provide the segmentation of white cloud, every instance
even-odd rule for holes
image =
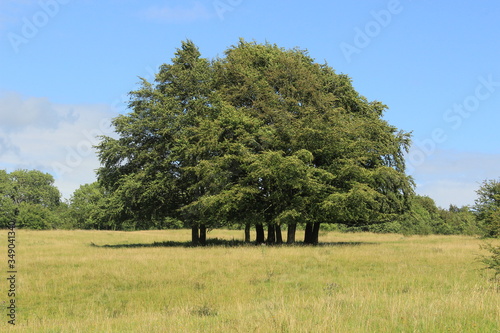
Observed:
[[[472,181],[457,181],[450,179],[446,179],[442,180],[425,182],[417,186],[417,194],[426,195],[434,199],[437,205],[443,208],[448,208],[452,204],[459,207],[467,205],[472,206],[477,196],[475,191],[479,188],[479,183]]]
[[[0,137],[0,156],[8,154],[19,154],[19,147],[15,146],[12,142],[8,137]]]
[[[54,105],[46,98],[38,98],[34,97],[26,98],[19,94],[14,92],[0,94],[0,119],[2,120],[0,126],[4,131],[13,132],[24,129],[25,127],[35,125],[40,128],[54,129],[58,127],[59,123],[65,121],[76,121],[76,116],[71,109],[63,110],[55,110]]]
[[[476,198],[476,191],[484,180],[489,179],[498,179],[500,176],[500,154],[492,154],[468,152],[462,152],[447,150],[436,150],[434,153],[428,156],[423,164],[415,168],[412,174],[417,184],[416,190],[418,194],[427,195],[435,200],[437,205],[447,209],[451,203],[458,206],[467,205],[473,205]]]
[[[13,92],[0,99],[0,169],[6,169],[10,171],[17,169],[37,169],[51,174],[55,177],[57,186],[65,198],[69,198],[72,192],[81,185],[95,180],[95,170],[100,166],[95,151],[92,147],[99,142],[96,136],[101,135],[114,135],[110,123],[110,118],[116,115],[111,106],[105,105],[66,105],[53,103],[44,98],[30,98],[24,99]]]
[[[188,23],[200,20],[212,19],[213,15],[201,2],[197,1],[192,3],[188,6],[184,5],[170,6],[165,6],[161,7],[157,6],[151,7],[141,12],[140,15],[144,18],[153,20],[158,21],[172,23]]]

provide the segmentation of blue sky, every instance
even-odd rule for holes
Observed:
[[[309,2],[241,0],[155,1],[141,0],[0,0],[0,168],[11,171],[17,168],[38,169],[53,174],[65,199],[82,184],[94,181],[98,161],[91,146],[97,143],[96,135],[112,135],[109,119],[124,111],[128,92],[136,88],[139,76],[151,79],[161,63],[169,62],[182,40],[191,39],[198,45],[204,57],[215,58],[241,37],[259,42],[267,41],[286,48],[299,47],[306,50],[319,62],[326,62],[338,72],[348,74],[357,90],[370,100],[380,100],[389,106],[384,119],[399,128],[413,133],[413,146],[407,157],[408,171],[415,179],[417,193],[430,196],[441,206],[473,204],[478,187],[483,180],[500,178],[500,130],[500,4],[497,0],[461,1],[392,0],[388,1],[319,1]]]

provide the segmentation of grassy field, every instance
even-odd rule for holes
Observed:
[[[29,231],[17,230],[17,326],[7,325],[6,309],[0,327],[0,331],[39,332],[500,332],[500,293],[476,257],[485,252],[480,249],[481,240],[472,237],[450,236],[406,237],[398,235],[322,233],[319,241],[327,244],[315,247],[217,246],[194,248],[181,246],[190,236],[189,231],[108,232],[104,231]],[[220,231],[209,232],[209,238],[242,239],[243,231]],[[3,282],[2,302],[7,302],[7,274],[5,268]],[[2,239],[7,267],[7,231],[2,230]],[[175,241],[149,246],[153,242]]]

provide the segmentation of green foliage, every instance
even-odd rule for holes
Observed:
[[[12,183],[10,179],[9,174],[4,170],[0,170],[0,226],[4,228],[10,224],[15,219],[14,215],[16,204],[15,206],[14,202],[11,197],[12,189]]]
[[[203,159],[203,154],[209,153],[203,147],[204,143],[199,139],[200,124],[211,117],[215,110],[216,98],[210,98],[212,93],[209,62],[201,57],[193,42],[184,42],[170,65],[162,65],[155,81],[155,85],[143,80],[142,88],[131,93],[130,109],[134,110],[130,114],[120,116],[114,119],[113,123],[120,139],[105,137],[98,147],[100,159],[104,166],[98,170],[100,184],[109,192],[108,205],[110,216],[118,228],[149,229],[153,221],[162,221],[165,217],[180,218],[193,222],[196,214],[187,213],[181,216],[178,209],[203,194],[204,189],[196,186],[199,177],[190,168]]]
[[[486,236],[493,237],[500,237],[500,180],[485,180],[477,192],[478,196],[475,203],[475,208],[478,220],[484,225]]]
[[[59,190],[54,185],[54,178],[49,174],[36,170],[17,170],[9,174],[10,182],[10,193],[8,194],[14,203],[15,204],[27,203],[38,204],[48,208],[52,208],[59,205],[61,196]]]
[[[452,205],[447,209],[442,209],[437,207],[433,199],[426,196],[415,195],[412,199],[411,210],[389,222],[377,225],[372,225],[362,228],[352,228],[351,231],[367,231],[385,233],[399,233],[407,235],[428,235],[432,234],[455,235],[479,235],[483,233],[482,227],[477,221],[474,214],[469,207],[465,206],[461,208]]]
[[[481,257],[481,262],[486,265],[485,269],[487,269],[492,270],[494,274],[494,280],[498,281],[498,286],[500,289],[500,246],[494,246],[491,244],[486,243],[482,247],[482,248],[488,250],[490,253],[490,255]]]
[[[72,218],[70,214],[70,207],[69,202],[61,202],[59,205],[51,210],[54,215],[53,219],[52,227],[56,229],[73,229],[75,228],[73,219]]]
[[[448,210],[440,209],[439,212],[441,218],[444,224],[449,232],[446,234],[478,235],[484,234],[484,230],[482,225],[477,219],[473,211],[467,206],[459,208],[451,204]]]
[[[64,223],[62,216],[64,209],[61,205],[60,198],[60,192],[54,185],[54,180],[51,175],[37,170],[18,170],[8,173],[4,170],[0,170],[0,224],[5,227],[14,220],[19,228],[44,229],[56,228]]]
[[[105,216],[108,213],[106,205],[105,190],[96,182],[93,183],[82,185],[74,192],[70,199],[69,215],[73,222],[73,227],[79,229],[110,229],[110,226],[107,222]]]
[[[57,219],[57,215],[52,211],[48,208],[42,205],[25,202],[22,202],[17,206],[18,210],[18,215],[16,216],[17,224],[16,222],[17,227],[22,228],[36,229],[41,230],[54,228],[56,224],[55,221]]]

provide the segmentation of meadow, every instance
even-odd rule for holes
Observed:
[[[489,272],[483,270],[478,256],[486,252],[479,247],[484,241],[475,237],[459,236],[418,236],[406,237],[395,234],[321,232],[319,246],[266,246],[242,245],[243,231],[213,230],[208,237],[235,241],[233,246],[186,247],[184,243],[190,240],[190,230],[121,232],[101,231],[39,231],[17,230],[17,263],[16,326],[9,325],[5,314],[0,325],[0,331],[25,332],[500,332],[500,293]],[[7,303],[7,272],[2,280],[2,302]],[[7,245],[2,242],[5,252],[5,266],[7,261]]]

